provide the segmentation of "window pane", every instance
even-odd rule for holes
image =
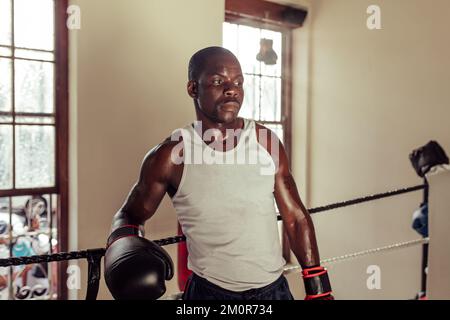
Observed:
[[[281,115],[281,79],[277,78],[265,77],[261,77],[261,120],[270,121],[280,121]]]
[[[54,59],[54,54],[50,52],[40,51],[21,49],[15,49],[15,57],[18,58],[36,59],[39,60],[53,61]]]
[[[238,54],[237,56],[241,64],[242,71],[246,73],[260,74],[260,62],[256,60],[256,55],[258,54],[260,45],[260,29],[239,25],[238,28]]]
[[[15,95],[16,103],[15,108],[17,112],[26,112],[49,113],[53,113],[54,95],[54,75],[53,73],[54,67],[53,63],[16,60],[15,65],[16,74],[15,77]]]
[[[12,116],[6,116],[0,115],[0,123],[12,123]]]
[[[0,267],[0,300],[8,300],[9,298],[9,293],[10,289],[9,283],[10,285],[10,267]],[[0,242],[0,259],[10,258],[9,251],[9,246],[7,243],[3,243],[3,240],[1,244]]]
[[[57,215],[58,210],[57,206],[58,202],[58,195],[54,194],[52,196],[51,194],[52,200],[52,217],[51,215],[52,220],[50,222],[49,220],[49,225],[51,225],[52,229],[52,246],[56,246],[57,244],[58,232],[57,234],[58,218],[58,213]]]
[[[16,120],[15,118],[16,123],[22,123],[27,124],[25,123],[42,124],[54,124],[55,122],[53,117],[34,117],[20,116],[16,116]]]
[[[11,100],[11,95],[12,85],[11,87],[12,79],[12,69],[11,65],[12,65],[11,59],[1,58],[0,59],[0,111],[12,111]]]
[[[21,196],[12,198],[13,212],[23,219],[21,226],[17,225],[14,228],[14,233],[18,235],[27,233],[32,234],[30,233],[36,234],[37,233],[48,232],[49,206],[49,199],[48,195],[40,196],[42,195],[35,195],[33,196]],[[43,250],[47,252],[49,250],[42,247],[43,243],[40,250],[39,247],[34,248],[35,252]]]
[[[48,50],[54,50],[54,5],[53,0],[14,0],[15,28],[15,46],[20,47]]]
[[[259,115],[259,98],[260,78],[255,76],[245,75],[244,84],[244,100],[239,115],[242,117],[252,119],[258,119]]]
[[[9,221],[9,217],[5,218],[5,217],[3,214],[5,213],[9,214],[9,198],[5,197],[0,197],[0,212],[3,215],[0,215],[0,220],[7,221]],[[1,226],[0,228],[0,235],[2,235],[4,234],[4,230]]]
[[[261,38],[271,39],[273,42],[273,49],[277,55],[278,59],[276,65],[266,65],[265,63],[261,63],[261,74],[265,75],[276,76],[281,76],[282,56],[282,33],[269,30],[263,29],[261,31]]]
[[[57,200],[57,195],[52,193],[52,206],[51,215],[52,219],[51,224],[52,227],[51,232],[51,253],[59,252],[58,247],[58,232],[57,225],[58,227]],[[51,279],[50,298],[53,299],[57,299],[58,295],[57,296],[58,289],[56,277],[61,264],[54,262],[49,264],[50,268],[49,273],[49,278]]]
[[[48,299],[48,295],[50,286],[50,282],[48,276],[48,263],[38,263],[25,266],[15,267],[15,277],[13,282],[14,286],[14,300],[29,300]],[[22,236],[19,241],[22,241],[26,246],[30,246],[30,243],[34,243],[35,239],[31,237],[22,240]]]
[[[10,242],[9,233],[10,219],[9,198],[0,198],[0,259],[10,258]],[[10,267],[0,267],[0,300],[9,300],[10,284]]]
[[[15,242],[12,248],[13,257],[21,257],[35,255],[46,254],[50,252],[50,238],[48,233],[47,224],[49,213],[49,195],[36,195],[32,196],[21,196],[12,198],[13,228],[13,235],[15,238]],[[25,265],[14,267],[14,299],[20,300],[44,297],[49,291],[48,268],[46,263],[41,264]]]
[[[12,210],[12,228],[14,236],[22,235],[27,232],[28,227],[28,222],[25,210],[26,204],[30,197],[31,196],[17,196],[11,198]]]
[[[0,44],[7,45],[11,45],[11,8],[12,10],[11,4],[11,0],[0,0]]]
[[[55,159],[55,135],[53,126],[21,126],[16,126],[16,187],[21,188],[49,187],[54,185]]]
[[[226,48],[231,51],[237,56],[238,50],[238,28],[236,24],[226,23],[226,21],[223,25],[223,47]]]
[[[284,143],[284,135],[283,126],[280,124],[264,124],[264,126],[265,126],[274,132],[281,141],[282,142]]]
[[[0,47],[0,55],[5,56],[11,56],[11,49],[7,47]]]
[[[42,205],[42,206],[45,205],[45,212],[42,214],[40,214],[39,226],[39,230],[48,234],[49,234],[50,230],[50,216],[52,212],[51,210],[50,203],[50,195],[43,195],[42,198],[46,199]],[[50,250],[50,246],[48,246],[48,250]]]
[[[52,211],[51,209],[52,214],[49,218],[49,227],[51,227],[52,234],[52,251],[55,252],[58,241],[57,242],[58,234],[58,228],[57,230],[58,222],[58,213],[57,215],[58,210],[57,206],[58,202],[58,195],[54,194],[51,195],[52,203]]]
[[[12,130],[12,126],[8,125],[0,125],[0,189],[8,189],[12,188],[12,181],[13,159],[13,153]]]
[[[8,234],[9,230],[9,198],[5,197],[1,198],[0,199],[0,260],[2,257],[3,253],[2,251],[3,247],[1,247],[2,244],[8,244],[9,242]],[[6,255],[9,256],[9,253]],[[1,270],[0,273],[1,275]]]

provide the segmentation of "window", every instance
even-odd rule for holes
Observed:
[[[27,256],[37,254],[46,254],[67,250],[67,118],[67,31],[65,27],[67,0],[0,0],[0,258]],[[40,299],[61,298],[65,293],[62,284],[61,271],[56,263],[50,263],[6,268],[0,268],[0,299]]]
[[[241,64],[245,79],[244,84],[245,97],[240,116],[256,120],[269,128],[275,132],[282,141],[284,137],[285,126],[282,120],[282,112],[284,105],[282,105],[282,40],[283,34],[280,32],[238,24],[225,22],[223,26],[223,46],[233,52],[238,58]],[[272,41],[272,47],[278,57],[276,64],[272,65],[268,65],[256,59],[260,46],[260,39],[264,39]]]
[[[226,17],[223,26],[223,46],[233,52],[241,63],[241,67],[245,78],[244,83],[245,99],[239,116],[253,119],[274,131],[283,143],[289,158],[291,153],[291,85],[292,29],[301,26],[306,16],[306,11],[270,2],[259,0],[226,0]],[[280,221],[279,226],[282,235],[283,255],[287,262],[290,262],[290,248],[287,236],[282,230],[282,225]],[[272,59],[261,59],[259,53],[263,48],[272,50]],[[273,51],[275,52],[277,59],[273,59]]]

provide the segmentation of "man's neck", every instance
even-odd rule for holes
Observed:
[[[217,122],[208,118],[200,112],[201,111],[196,110],[197,115],[197,119],[201,124],[201,132],[199,132],[198,128],[199,127],[195,128],[200,136],[202,137],[206,136],[203,134],[209,129],[216,129],[220,130],[222,136],[220,140],[225,144],[228,139],[234,137],[234,145],[236,145],[239,138],[240,134],[231,134],[227,134],[227,130],[232,130],[236,133],[236,129],[237,130],[243,129],[244,125],[244,121],[243,118],[237,117],[231,122],[225,123]],[[213,137],[212,141],[207,141],[208,144],[215,140]]]

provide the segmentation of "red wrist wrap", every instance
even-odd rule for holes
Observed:
[[[316,267],[306,268],[302,270],[302,274],[305,286],[306,295],[305,300],[311,300],[328,296],[332,293],[331,287],[328,276],[327,270],[324,267],[318,266]]]

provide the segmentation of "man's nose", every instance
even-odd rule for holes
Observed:
[[[240,91],[238,86],[232,83],[225,85],[224,92],[225,96],[230,97],[235,97],[239,96]]]

